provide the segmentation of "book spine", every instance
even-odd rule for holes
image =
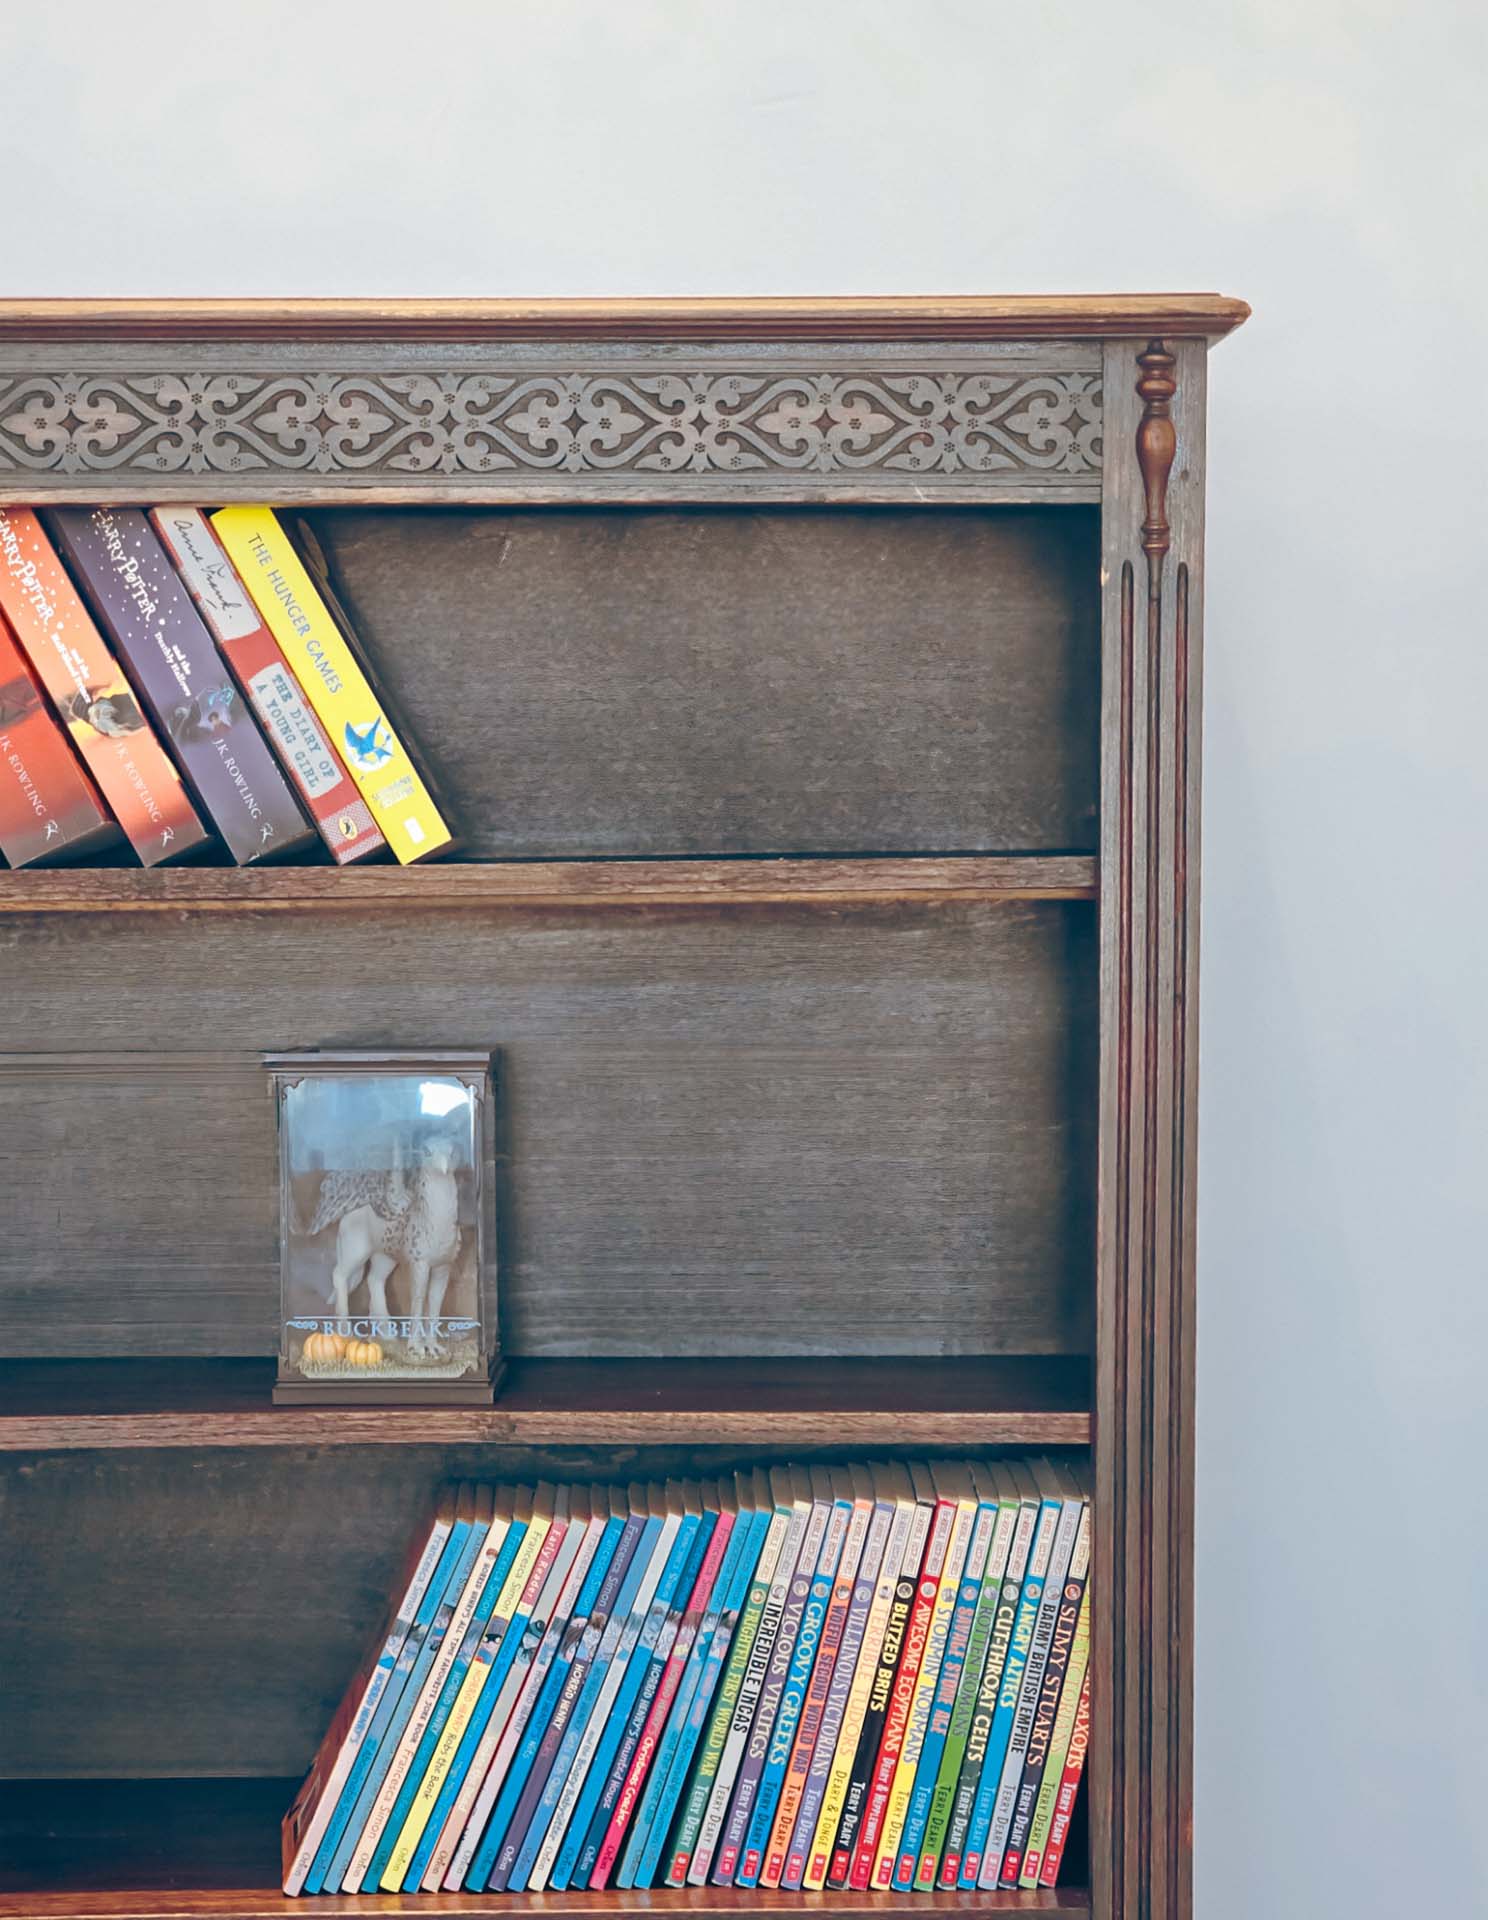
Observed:
[[[624,1860],[619,1885],[645,1888],[653,1884],[674,1817],[711,1710],[713,1699],[740,1618],[759,1538],[752,1511],[735,1516],[730,1544],[715,1591],[700,1627],[674,1713],[640,1817],[641,1828],[632,1838],[636,1858]]]
[[[249,864],[301,850],[310,842],[310,831],[296,799],[234,683],[208,631],[142,511],[101,507],[49,509],[45,522],[156,725],[236,863]]]
[[[1045,1596],[1052,1599],[1053,1626],[1035,1699],[1026,1755],[1005,1846],[999,1885],[1016,1889],[1022,1876],[1024,1856],[1047,1767],[1058,1706],[1066,1678],[1083,1599],[1090,1550],[1091,1512],[1087,1503],[1079,1521],[1079,1528],[1061,1585],[1052,1580]]]
[[[892,1870],[893,1850],[903,1813],[896,1790],[917,1690],[939,1596],[941,1575],[955,1514],[954,1503],[939,1501],[935,1507],[931,1531],[890,1702],[849,1883],[856,1890],[888,1887]]]
[[[271,508],[232,506],[212,515],[213,528],[286,656],[308,700],[344,756],[348,771],[397,859],[404,864],[445,850],[454,838],[406,745],[389,722],[383,707],[321,595]]]
[[[73,753],[64,726],[48,709],[41,688],[4,619],[0,614],[0,852],[15,869],[40,861],[57,861],[100,849],[117,836],[117,830],[84,766]]]
[[[705,1515],[691,1563],[677,1589],[675,1600],[659,1639],[637,1705],[647,1709],[590,1876],[590,1885],[597,1890],[605,1886],[640,1803],[643,1789],[658,1757],[667,1724],[675,1705],[706,1603],[716,1580],[728,1539],[724,1515]]]
[[[929,1509],[917,1505],[912,1512],[911,1527],[877,1655],[859,1738],[825,1883],[828,1890],[847,1889],[862,1830],[878,1753],[915,1603],[920,1567],[929,1532]]]
[[[488,1635],[476,1657],[487,1667],[453,1766],[463,1776],[435,1850],[439,1854],[456,1845],[469,1826],[472,1847],[496,1794],[489,1775],[516,1689],[512,1676],[529,1622],[556,1555],[564,1529],[553,1514],[538,1511],[533,1516],[497,1604],[496,1615],[506,1621],[498,1636]]]
[[[836,1727],[845,1704],[851,1674],[840,1675],[849,1621],[859,1586],[859,1576],[876,1512],[871,1500],[854,1503],[822,1633],[821,1644],[808,1689],[766,1861],[765,1884],[799,1890],[805,1872],[806,1854],[825,1787],[835,1729],[829,1734],[828,1712],[837,1701]],[[864,1591],[871,1597],[871,1581]]]
[[[546,1873],[549,1886],[560,1891],[568,1888],[578,1856],[585,1843],[596,1802],[605,1785],[630,1702],[619,1707],[639,1641],[649,1619],[658,1586],[674,1563],[672,1558],[681,1522],[675,1513],[663,1521],[614,1650],[607,1661],[589,1721],[579,1745],[570,1784],[574,1791],[566,1821]],[[556,1821],[550,1841],[558,1838],[559,1825]]]
[[[936,1860],[926,1865],[921,1856],[927,1834],[932,1800],[968,1655],[971,1632],[981,1592],[982,1575],[995,1524],[996,1507],[989,1505],[976,1508],[971,1546],[965,1557],[959,1588],[943,1579],[942,1597],[950,1593],[953,1609],[929,1703],[928,1717],[898,1853],[893,1885],[897,1888],[934,1890]]]
[[[150,866],[192,855],[208,846],[211,835],[198,816],[173,762],[155,737],[129,683],[63,567],[38,517],[28,509],[0,507],[0,609],[79,754],[143,865]]]
[[[761,1547],[720,1683],[717,1703],[710,1719],[674,1839],[666,1881],[667,1886],[705,1884],[714,1841],[702,1852],[705,1822],[713,1806],[719,1773],[734,1728],[747,1671],[753,1662],[756,1640],[769,1600],[774,1573],[788,1524],[787,1516],[779,1512],[760,1516],[764,1523]],[[702,1876],[693,1881],[695,1866]],[[721,1830],[722,1814],[713,1835]]]
[[[811,1507],[794,1571],[789,1581],[768,1668],[765,1673],[712,1877],[715,1885],[735,1885],[770,1752],[775,1723],[788,1678],[798,1636],[810,1594],[827,1518],[827,1502],[818,1499]],[[750,1878],[737,1883],[752,1884],[757,1880],[759,1860],[755,1857]]]
[[[530,1620],[525,1639],[531,1649],[531,1670],[508,1727],[508,1736],[515,1725],[520,1739],[485,1830],[493,1844],[503,1839],[521,1801],[562,1679],[557,1657],[566,1639],[573,1613],[609,1529],[611,1541],[619,1535],[619,1524],[594,1515],[584,1526],[577,1542],[567,1542],[549,1584],[557,1587],[557,1599],[549,1606],[546,1595],[540,1596],[537,1611]],[[403,1890],[437,1890],[448,1862],[431,1865],[416,1854]],[[576,1544],[576,1551],[569,1557],[568,1545]],[[520,1664],[525,1648],[516,1656]]]
[[[688,1885],[705,1885],[720,1850],[735,1783],[747,1752],[756,1711],[774,1653],[805,1526],[806,1510],[793,1507],[785,1517],[785,1528],[767,1598],[759,1618],[723,1748],[688,1872]]]
[[[1064,1579],[1068,1569],[1082,1505],[1079,1500],[1064,1502],[1056,1510],[1056,1525],[1047,1558],[1040,1559],[1036,1548],[1034,1571],[1043,1587],[1029,1643],[1025,1668],[1009,1732],[1007,1748],[977,1886],[990,1890],[998,1885],[1022,1775]]]
[[[489,1566],[485,1558],[487,1528],[479,1524],[473,1528],[474,1546],[460,1588],[452,1594],[442,1626],[438,1618],[425,1654],[433,1654],[373,1806],[343,1885],[343,1892],[375,1892],[380,1873],[397,1835],[388,1831],[410,1771],[479,1598]]]
[[[871,1689],[910,1530],[913,1510],[906,1504],[884,1499],[876,1506],[876,1516],[887,1514],[888,1530],[873,1579],[872,1596],[865,1616],[856,1597],[847,1637],[853,1649],[851,1679],[839,1727],[834,1734],[828,1773],[814,1832],[809,1840],[807,1866],[802,1882],[803,1890],[820,1891],[826,1886],[834,1845],[847,1797]]]
[[[1049,1836],[1039,1873],[1039,1887],[1046,1889],[1056,1888],[1071,1819],[1088,1748],[1089,1720],[1090,1670],[1087,1664],[1080,1692],[1069,1747],[1056,1796]]]
[[[1041,1788],[1023,1859],[1020,1887],[1030,1890],[1039,1884],[1045,1851],[1049,1841],[1057,1797],[1069,1751],[1088,1661],[1090,1640],[1089,1610],[1090,1606],[1089,1582],[1087,1577],[1068,1668],[1063,1681]]]
[[[395,1670],[421,1600],[434,1573],[451,1530],[450,1520],[436,1517],[410,1559],[402,1594],[393,1616],[360,1677],[348,1691],[314,1759],[302,1787],[282,1826],[284,1857],[283,1891],[288,1895],[300,1894],[358,1753]]]
[[[457,1520],[398,1662],[395,1683],[389,1686],[366,1743],[343,1792],[343,1803],[326,1835],[306,1883],[306,1892],[338,1891],[391,1758],[391,1755],[426,1666],[425,1653],[470,1542],[471,1528],[468,1520]]]
[[[1002,1688],[1023,1611],[1023,1586],[1038,1518],[1038,1507],[1025,1500],[1021,1505],[1007,1572],[1003,1584],[968,1744],[967,1758],[958,1787],[941,1875],[941,1885],[954,1864],[958,1889],[975,1889],[981,1861],[981,1849],[988,1829],[1012,1705],[1000,1714]],[[1023,1665],[1020,1656],[1013,1697]],[[1032,1607],[1027,1618],[1031,1632]]]
[[[616,1698],[600,1751],[606,1757],[597,1764],[593,1778],[599,1789],[592,1799],[587,1827],[570,1872],[570,1884],[579,1887],[589,1884],[648,1715],[680,1616],[684,1585],[696,1576],[701,1528],[698,1515],[686,1516],[645,1618],[626,1674]]]
[[[471,1581],[480,1585],[475,1604],[386,1826],[382,1842],[374,1854],[372,1866],[385,1890],[397,1891],[432,1810],[449,1759],[440,1760],[440,1754],[473,1661],[519,1544],[514,1529],[499,1520],[491,1526]],[[451,1756],[459,1738],[456,1731],[448,1751]]]
[[[1019,1508],[1013,1500],[998,1504],[994,1532],[943,1758],[932,1798],[930,1816],[921,1852],[920,1887],[926,1886],[926,1861],[930,1861],[931,1884],[945,1888],[954,1887],[960,1864],[949,1848],[950,1826],[986,1662]]]
[[[787,1669],[758,1791],[735,1884],[745,1886],[763,1885],[768,1851],[809,1689],[815,1670],[851,1508],[848,1502],[834,1503],[826,1510],[826,1525]],[[776,1885],[783,1858],[776,1866]]]
[[[151,508],[149,520],[257,719],[269,745],[332,856],[341,865],[385,850],[386,842],[336,750],[309,707],[286,658],[200,508],[186,506]]]
[[[578,1639],[549,1724],[533,1764],[532,1780],[542,1782],[522,1834],[512,1829],[499,1848],[483,1840],[466,1876],[459,1854],[443,1886],[453,1892],[463,1883],[474,1892],[490,1887],[519,1889],[524,1887],[548,1835],[582,1732],[592,1673],[597,1659],[603,1655],[647,1523],[644,1515],[634,1511],[627,1516],[621,1536]],[[508,1857],[507,1842],[514,1848]]]

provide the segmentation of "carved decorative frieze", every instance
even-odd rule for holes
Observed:
[[[0,477],[146,479],[178,475],[342,478],[402,485],[561,480],[565,476],[634,482],[681,476],[851,481],[868,473],[910,487],[952,479],[1076,482],[1100,477],[1102,425],[1099,373],[1016,363],[794,370],[758,362],[722,367],[699,355],[693,364],[670,359],[651,370],[577,365],[570,371],[420,365],[362,370],[134,370],[14,371],[0,367]]]

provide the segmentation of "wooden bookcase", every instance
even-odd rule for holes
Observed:
[[[418,1506],[446,1473],[654,1475],[763,1458],[914,1450],[1093,1449],[1098,1504],[1090,1818],[1059,1894],[907,1897],[719,1893],[443,1899],[444,1908],[1065,1912],[1116,1920],[1188,1916],[1198,800],[1206,351],[1248,311],[1213,294],[1158,297],[609,303],[0,303],[0,499],[11,503],[265,500],[309,509],[380,674],[447,783],[466,841],[460,862],[424,868],[0,872],[0,1622],[10,1657],[0,1703],[0,1918],[276,1915],[277,1821],[378,1611]],[[305,1045],[490,1045],[499,1065],[499,1258],[508,1383],[495,1408],[411,1412],[270,1407],[277,1290],[272,1118],[252,1058]],[[332,1899],[320,1911],[392,1911],[407,1901]]]

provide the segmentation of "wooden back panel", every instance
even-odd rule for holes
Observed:
[[[440,774],[472,857],[858,851],[1092,849],[1096,839],[1099,677],[1098,516],[1086,508],[713,508],[323,510],[309,517],[377,673]]]
[[[249,1054],[313,1046],[479,1046],[498,1054],[497,1210],[505,1345],[529,1355],[1087,1352],[1092,1304],[1095,1025],[1093,906],[955,903],[907,907],[389,912],[370,924],[333,913],[7,916],[0,1059],[0,1184],[11,1197],[0,1252],[0,1351],[16,1355],[255,1354],[276,1348],[277,1214],[272,1108]],[[18,1055],[44,1038],[76,1056],[70,1065]]]

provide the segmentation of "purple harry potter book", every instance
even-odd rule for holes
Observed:
[[[237,864],[255,863],[307,848],[313,840],[311,829],[203,621],[142,510],[61,508],[46,512],[46,524],[73,575],[111,639],[125,669]]]

